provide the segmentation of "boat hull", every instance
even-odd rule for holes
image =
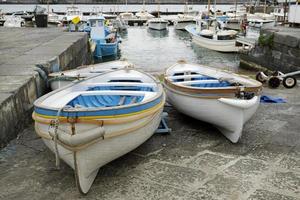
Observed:
[[[109,56],[113,56],[117,55],[118,49],[118,42],[110,43],[101,43],[100,41],[96,41],[96,47],[94,53],[94,57],[100,59],[103,57]]]
[[[51,90],[55,90],[66,86],[70,84],[71,82],[77,80],[74,78],[73,80],[69,79],[70,80],[62,80],[56,79],[58,80],[52,81],[50,82],[50,86]]]
[[[226,40],[209,39],[199,35],[196,30],[195,26],[192,25],[190,26],[185,27],[185,30],[189,32],[192,38],[192,42],[195,43],[195,44],[208,49],[221,52],[238,52],[239,49],[238,48],[236,45],[236,39]]]
[[[242,135],[243,126],[252,116],[256,111],[259,105],[259,97],[257,96],[250,100],[232,100],[232,102],[226,102],[226,98],[213,99],[215,98],[199,98],[199,96],[193,95],[187,93],[179,92],[165,85],[168,100],[178,111],[199,120],[207,122],[212,124],[216,126],[223,134],[227,138],[232,142],[236,144]]]
[[[166,30],[167,28],[167,23],[153,22],[149,22],[149,27],[150,29],[159,30]]]
[[[238,47],[235,46],[236,40],[231,40],[227,41],[208,39],[200,36],[194,35],[192,35],[192,41],[196,44],[202,47],[213,50],[221,52],[238,52]]]
[[[140,117],[136,120],[116,125],[104,125],[103,127],[105,131],[104,137],[96,142],[84,148],[80,149],[80,148],[75,151],[70,149],[63,145],[58,144],[59,157],[72,168],[74,169],[77,186],[82,193],[87,193],[89,190],[95,178],[100,167],[125,154],[131,151],[143,143],[149,138],[150,138],[158,127],[162,117],[163,106],[154,113],[145,117]],[[37,133],[42,137],[45,144],[51,151],[55,153],[55,143],[48,132],[48,126],[44,124],[36,122],[35,127]],[[75,134],[83,134],[84,132],[98,127],[100,125],[86,124],[76,124],[75,129],[79,131]],[[61,127],[66,130],[69,126],[66,124]],[[121,132],[127,130],[125,134]],[[128,119],[122,119],[125,121]]]
[[[174,26],[176,30],[185,30],[185,28],[186,26],[195,24],[195,21],[185,21],[183,22],[179,21],[175,21],[174,24]]]

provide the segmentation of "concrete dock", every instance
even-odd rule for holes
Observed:
[[[34,28],[10,28],[0,27],[0,125],[0,148],[6,145],[7,142],[16,137],[19,132],[31,121],[32,108],[34,100],[45,93],[47,74],[60,69],[72,68],[84,64],[88,63],[89,59],[88,48],[88,36],[84,33],[69,33],[65,32],[60,28],[44,28],[40,29]]]
[[[170,106],[165,107],[169,114],[169,125],[173,132],[166,135],[156,134],[134,151],[102,167],[89,193],[84,197],[77,191],[73,171],[70,167],[62,162],[60,170],[55,170],[55,157],[45,146],[42,141],[35,133],[32,125],[25,130],[5,148],[0,151],[0,199],[93,199],[111,200],[116,199],[184,199],[188,200],[197,199],[211,199],[286,200],[293,200],[300,199],[300,138],[299,134],[300,104],[299,86],[293,89],[273,89],[264,88],[264,94],[285,98],[289,102],[282,104],[261,104],[257,112],[251,120],[245,125],[241,141],[236,144],[230,143],[217,129],[210,125],[190,118],[179,113]]]

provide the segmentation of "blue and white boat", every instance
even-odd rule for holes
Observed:
[[[35,121],[35,129],[37,134],[41,137],[48,148],[56,154],[57,165],[61,159],[74,169],[76,182],[79,190],[82,194],[88,192],[97,174],[100,167],[134,149],[150,138],[158,127],[161,120],[165,98],[162,86],[159,81],[150,75],[140,71],[129,68],[127,68],[101,74],[82,81],[76,82],[47,94],[35,101],[34,106],[33,118]]]
[[[105,18],[102,16],[98,16],[95,18],[90,18],[87,23],[89,24],[84,28],[85,33],[86,32],[90,32],[90,37],[93,43],[95,44],[94,57],[98,59],[102,59],[104,57],[109,56],[113,56],[117,55],[118,51],[118,46],[120,41],[119,41],[117,33],[110,30],[109,29],[109,28],[105,26],[104,22]]]
[[[196,64],[190,64],[183,61],[180,61],[166,70],[164,80],[164,84],[169,102],[179,111],[196,119],[210,123],[216,126],[223,134],[227,138],[232,142],[235,143],[241,138],[244,124],[253,116],[259,106],[262,84],[254,79],[227,71]]]

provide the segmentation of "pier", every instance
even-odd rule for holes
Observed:
[[[68,33],[56,28],[37,29],[27,28],[8,28],[0,27],[0,87],[0,146],[4,147],[7,142],[16,137],[18,133],[32,121],[31,116],[34,100],[45,93],[47,81],[47,73],[65,69],[68,67],[75,67],[89,62],[87,42],[88,38],[85,33]]]

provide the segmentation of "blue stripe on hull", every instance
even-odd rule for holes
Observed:
[[[138,105],[130,107],[122,108],[121,109],[116,107],[108,110],[102,110],[84,111],[62,111],[60,115],[60,116],[65,117],[82,117],[101,116],[110,116],[128,114],[137,112],[151,108],[159,104],[162,100],[162,96],[160,96],[160,97],[152,101],[145,104]],[[34,109],[37,114],[49,116],[53,116],[53,117],[57,116],[57,114],[58,110],[54,110],[36,107]]]

